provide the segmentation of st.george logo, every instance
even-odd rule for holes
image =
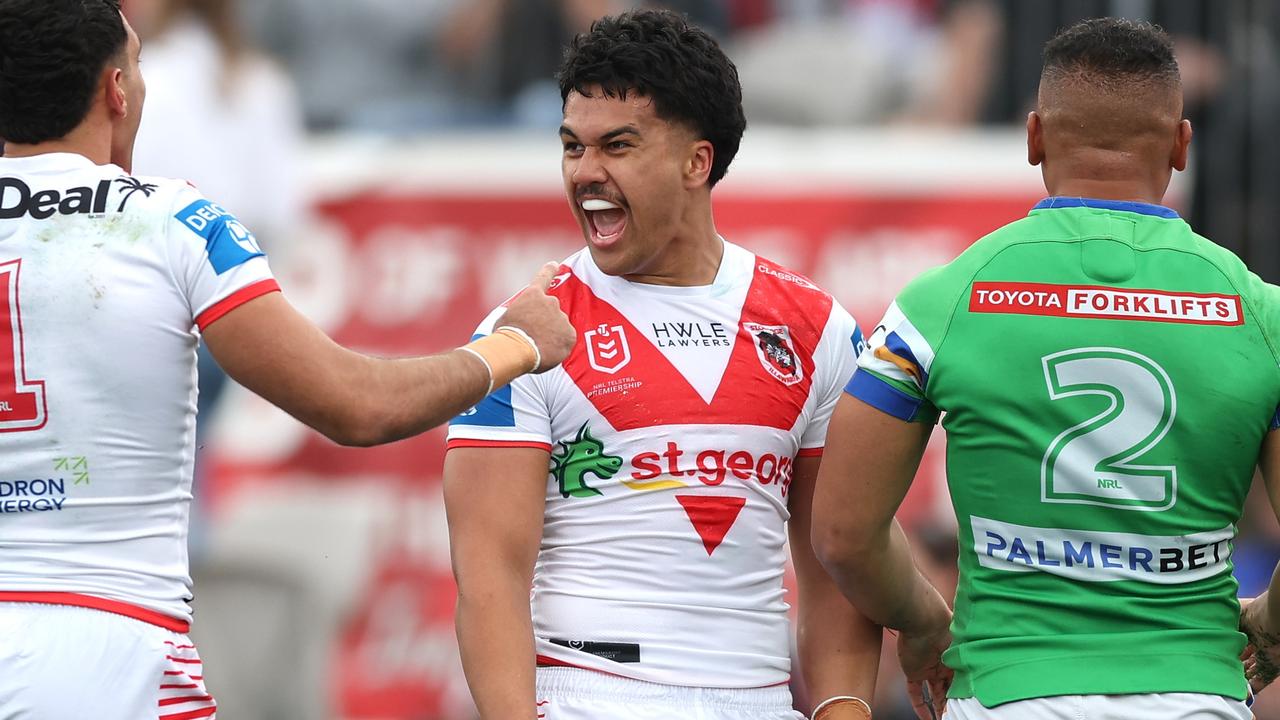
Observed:
[[[789,386],[801,382],[803,378],[803,371],[791,340],[789,328],[785,326],[764,325],[745,321],[742,326],[751,337],[759,360],[766,371],[785,385]]]
[[[631,354],[624,327],[620,325],[609,326],[601,323],[596,329],[585,332],[584,337],[589,363],[596,370],[611,374],[617,373],[630,362]]]

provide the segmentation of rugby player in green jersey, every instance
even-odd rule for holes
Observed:
[[[813,538],[817,554],[845,592],[868,617],[899,632],[899,653],[918,715],[928,719],[945,705],[948,720],[1122,718],[1127,720],[1249,718],[1238,587],[1231,573],[1232,540],[1257,463],[1277,498],[1277,405],[1280,401],[1280,292],[1253,275],[1235,255],[1196,234],[1162,200],[1174,170],[1184,170],[1192,131],[1182,114],[1181,84],[1170,41],[1159,29],[1141,22],[1097,18],[1066,29],[1046,45],[1037,109],[1027,117],[1029,161],[1041,167],[1049,196],[1024,217],[977,241],[952,263],[920,275],[901,292],[874,333],[834,417],[814,502]],[[891,522],[939,416],[947,434],[947,478],[959,529],[959,582],[953,610],[914,567],[907,541]],[[1262,647],[1248,667],[1259,686],[1275,671],[1267,645],[1280,624],[1270,602],[1261,598],[1246,612],[1245,627]]]

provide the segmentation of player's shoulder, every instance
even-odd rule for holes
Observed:
[[[115,168],[116,172],[111,179],[114,201],[109,209],[120,212],[126,216],[163,226],[174,220],[191,226],[191,218],[205,208],[217,204],[204,196],[195,186],[183,179],[149,175],[135,175]]]
[[[856,323],[852,316],[833,295],[803,274],[768,258],[753,254],[751,267],[753,292],[767,295],[767,304],[789,308],[788,314],[792,322],[812,324],[815,331],[821,334],[826,327],[845,335],[856,333]]]
[[[207,198],[191,183],[183,179],[149,175],[136,175],[125,173],[115,180],[121,192],[129,195],[128,207],[160,214],[168,213],[180,204],[188,204]]]
[[[145,189],[150,188],[151,194],[143,198],[137,212],[147,213],[164,227],[166,237],[184,252],[196,252],[205,256],[219,274],[263,253],[251,230],[242,224],[232,212],[201,192],[186,180],[149,176],[130,176],[132,181]]]
[[[751,271],[754,275],[753,282],[760,282],[774,286],[774,291],[791,297],[801,302],[828,304],[834,301],[833,296],[803,274],[763,256],[753,254]]]
[[[1221,274],[1240,297],[1244,305],[1246,314],[1253,317],[1274,349],[1273,353],[1280,352],[1280,288],[1264,280],[1251,270],[1243,260],[1232,251],[1193,231],[1188,228],[1182,243],[1184,249],[1194,253],[1210,264]]]
[[[1258,279],[1249,269],[1244,261],[1233,251],[1214,242],[1208,238],[1197,233],[1183,222],[1185,230],[1179,237],[1179,249],[1194,253],[1212,265],[1243,292],[1248,292]]]
[[[586,272],[583,257],[587,250],[583,249],[576,252],[559,262],[559,266],[554,274],[547,293],[558,298],[562,307],[567,311],[582,288],[589,288],[591,274]],[[524,290],[523,286],[519,288],[513,288],[514,293],[491,311],[476,328],[473,339],[478,338],[491,333],[513,299]]]

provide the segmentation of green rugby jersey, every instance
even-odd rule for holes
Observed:
[[[951,697],[975,697],[985,706],[1050,695],[1197,692],[1245,698],[1235,581],[1231,573],[1232,540],[1265,433],[1278,426],[1280,290],[1259,280],[1235,255],[1197,235],[1171,210],[1157,205],[1049,197],[1024,218],[985,236],[951,263],[920,275],[902,291],[872,335],[847,392],[903,420],[935,422],[940,413],[947,436],[947,479],[959,524],[960,574],[953,625],[954,641],[943,660],[956,671]]]

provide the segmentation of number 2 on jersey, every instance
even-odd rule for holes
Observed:
[[[1138,459],[1158,444],[1169,430],[1176,414],[1176,395],[1170,377],[1160,365],[1144,355],[1117,348],[1094,347],[1068,350],[1043,357],[1042,362],[1051,401],[1083,396],[1101,396],[1110,399],[1110,405],[1100,413],[1060,433],[1048,447],[1042,463],[1042,501],[1048,503],[1070,503],[1108,506],[1135,511],[1160,511],[1172,507],[1176,501],[1177,484],[1176,467],[1136,464]]]
[[[21,259],[0,264],[0,432],[16,432],[37,430],[44,426],[46,418],[45,382],[29,380],[26,376],[25,357],[18,290]]]

